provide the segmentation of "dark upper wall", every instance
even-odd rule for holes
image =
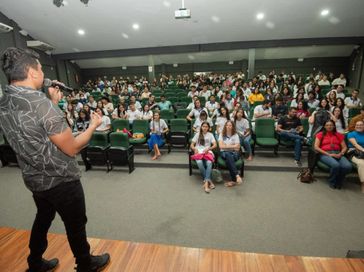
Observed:
[[[0,34],[0,53],[9,47],[27,48],[26,43],[27,40],[32,40],[31,36],[24,37],[19,33],[20,27],[13,21],[0,12],[0,22],[4,23],[13,27],[13,31],[4,34]],[[42,52],[37,50],[37,52],[40,56],[40,63],[42,64],[45,77],[53,79],[57,79],[67,84],[72,87],[79,87],[79,84],[74,80],[66,81],[62,79],[66,78],[64,76],[60,77],[57,72],[59,69],[62,74],[63,70],[67,71],[64,64],[64,68],[57,69],[57,64],[53,57]],[[78,78],[81,78],[80,69],[75,65],[67,61],[61,61],[66,64],[69,72],[73,78],[76,78],[76,73]],[[4,87],[7,83],[6,78],[0,68],[0,84]]]

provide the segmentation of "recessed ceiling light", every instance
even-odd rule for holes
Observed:
[[[83,29],[79,29],[78,32],[79,35],[85,35],[85,31]]]
[[[139,30],[140,26],[138,25],[140,24],[134,23],[132,26],[134,30]]]
[[[63,1],[63,5],[66,6],[68,6],[69,3],[67,1]]]
[[[122,33],[122,37],[126,39],[129,39],[129,35],[125,34],[127,33]]]
[[[321,16],[326,16],[331,12],[327,9],[325,9],[321,11]]]
[[[213,22],[218,23],[220,22],[220,18],[217,16],[212,16],[211,19]]]
[[[166,7],[170,7],[171,5],[172,4],[168,1],[163,1],[163,5]]]
[[[265,14],[263,13],[258,13],[256,16],[256,17],[258,20],[262,20],[265,16]]]

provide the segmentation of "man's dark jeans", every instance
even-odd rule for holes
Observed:
[[[84,194],[81,182],[79,181],[65,182],[49,190],[40,192],[33,192],[33,196],[37,209],[36,217],[32,228],[29,246],[30,252],[28,259],[29,266],[37,265],[41,262],[42,256],[46,249],[48,244],[47,239],[47,233],[55,216],[56,212],[59,214],[64,223],[66,230],[68,240],[77,264],[86,265],[90,263],[90,247],[87,241],[86,230],[86,224],[87,220]]]

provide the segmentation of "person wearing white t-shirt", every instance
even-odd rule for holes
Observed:
[[[212,150],[214,150],[217,146],[216,141],[212,133],[209,132],[211,126],[206,122],[202,122],[199,133],[195,134],[191,142],[190,148],[196,156],[200,154],[202,155],[206,154],[207,156],[209,153],[209,157],[213,158]],[[212,167],[213,161],[206,159],[195,159],[196,162],[202,176],[204,184],[203,188],[206,193],[210,193],[210,190],[216,188],[212,181],[211,177]]]
[[[103,132],[105,131],[106,132],[110,130],[111,128],[111,122],[109,117],[104,115],[103,112],[104,111],[100,108],[96,108],[95,111],[101,118],[102,119],[102,123],[96,128],[96,131]]]
[[[340,74],[339,78],[334,79],[332,83],[333,87],[335,85],[343,85],[345,87],[347,82],[345,77],[344,74]]]
[[[212,93],[208,90],[208,86],[206,85],[204,85],[202,90],[200,91],[199,95],[200,97],[204,97],[207,102],[209,98],[211,94]]]
[[[164,120],[160,119],[160,115],[159,112],[155,112],[153,116],[153,119],[150,124],[150,138],[149,138],[147,143],[148,143],[149,150],[154,150],[154,155],[151,160],[155,160],[161,157],[161,154],[159,148],[164,145],[165,141],[163,137],[163,135],[167,133],[168,131],[168,126]]]
[[[192,121],[193,118],[197,119],[202,111],[205,111],[207,114],[207,109],[203,108],[201,105],[200,99],[199,101],[198,99],[194,101],[194,107],[191,111],[186,118],[188,119],[186,120]]]
[[[361,108],[362,104],[360,98],[358,97],[359,93],[359,91],[358,89],[354,89],[353,88],[351,97],[346,97],[344,100],[345,106],[349,109],[357,108]]]
[[[318,85],[321,86],[331,86],[330,81],[328,80],[326,75],[324,75],[322,79],[319,81],[318,80]]]
[[[259,105],[254,108],[254,112],[253,119],[254,121],[259,118],[271,118],[272,116],[271,101],[265,100],[262,105]]]
[[[239,174],[239,171],[237,170],[235,162],[240,159],[239,149],[240,151],[240,140],[238,134],[236,133],[236,129],[234,123],[230,120],[225,123],[225,124],[221,134],[219,136],[219,140],[220,154],[222,159],[224,160],[229,171],[231,180],[225,183],[225,186],[230,187],[237,185],[242,183],[242,178]]]
[[[209,97],[209,101],[208,101],[205,103],[205,107],[208,111],[210,116],[212,116],[215,111],[215,110],[219,108],[219,104],[220,103],[216,102],[216,99],[214,95],[212,95]]]
[[[128,119],[130,124],[132,124],[134,120],[141,119],[142,117],[142,115],[140,111],[136,109],[136,107],[134,103],[131,103],[129,106],[129,111],[128,109],[126,113],[127,119]]]
[[[212,120],[210,119],[205,111],[202,111],[199,116],[195,121],[192,128],[194,132],[194,133],[198,133],[200,129],[201,124],[204,122],[208,122],[211,128],[213,125]]]
[[[252,149],[250,144],[251,136],[251,132],[249,122],[246,117],[243,109],[239,109],[236,113],[233,119],[234,119],[235,127],[240,139],[240,144],[243,145],[248,155],[247,161],[248,159],[249,161],[253,159]]]
[[[221,133],[224,126],[227,121],[230,120],[230,115],[228,109],[225,107],[220,107],[219,111],[218,109],[219,114],[217,118],[216,119],[215,123],[216,129],[216,135],[219,135]]]

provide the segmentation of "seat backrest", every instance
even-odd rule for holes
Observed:
[[[255,133],[257,138],[275,138],[275,123],[274,119],[266,118],[259,118],[255,120]]]
[[[125,119],[114,119],[112,122],[112,128],[114,132],[118,129],[123,130],[125,128],[129,130],[129,121]]]
[[[132,128],[133,132],[134,133],[139,132],[137,133],[142,133],[146,136],[148,134],[149,130],[149,121],[147,120],[135,120],[134,119]]]
[[[108,134],[105,132],[99,132],[95,131],[92,135],[91,140],[90,138],[89,146],[92,147],[99,146],[104,147],[108,145]]]
[[[303,132],[304,136],[308,136],[307,135],[309,129],[309,125],[308,118],[302,118],[301,121],[303,128]]]
[[[112,132],[110,135],[110,143],[111,147],[121,147],[128,148],[129,146],[129,138],[127,134],[126,133],[118,132]]]
[[[169,110],[161,110],[160,113],[160,118],[162,119],[169,120],[174,118],[174,113]]]
[[[187,132],[188,130],[188,123],[186,119],[171,119],[170,122],[170,131],[173,132]]]
[[[190,112],[190,110],[186,109],[178,109],[176,112],[176,117],[179,118],[186,118],[187,116]]]

